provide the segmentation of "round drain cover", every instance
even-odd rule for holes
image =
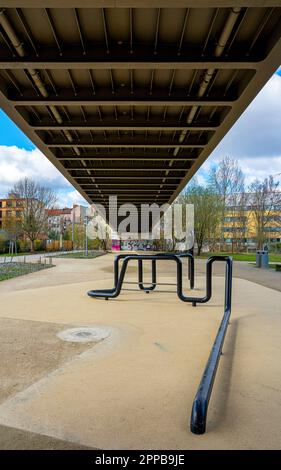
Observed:
[[[61,339],[65,341],[74,342],[98,342],[106,338],[110,335],[110,331],[108,329],[99,327],[78,327],[74,328],[68,329],[58,333],[57,336]]]

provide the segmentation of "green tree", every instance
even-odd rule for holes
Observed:
[[[17,250],[17,242],[21,236],[23,232],[21,219],[17,219],[19,218],[12,216],[10,217],[6,217],[4,220],[3,224],[3,228],[7,234],[7,238],[10,242],[10,247],[14,245],[15,252],[16,254]]]
[[[73,240],[73,249],[84,249],[85,247],[86,228],[84,224],[74,224],[74,226],[68,226],[64,236],[64,240]]]
[[[54,230],[50,230],[48,233],[48,239],[51,240],[59,240],[59,234]]]
[[[195,182],[193,182],[181,196],[181,202],[185,201],[187,203],[194,204],[194,237],[197,247],[197,252],[199,256],[205,243],[212,244],[217,240],[221,217],[222,205],[220,196],[210,187],[204,187]]]
[[[6,243],[8,239],[8,235],[5,230],[0,230],[0,252],[4,253],[6,248]]]

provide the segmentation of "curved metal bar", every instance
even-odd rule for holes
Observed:
[[[204,297],[189,297],[184,295],[182,291],[182,262],[180,258],[185,256],[179,256],[175,254],[159,254],[155,255],[120,255],[115,258],[115,279],[117,282],[113,289],[94,290],[88,291],[89,296],[108,299],[117,297],[121,291],[127,267],[130,260],[148,260],[155,261],[164,260],[172,260],[176,262],[177,270],[177,294],[180,299],[185,302],[192,302],[193,306],[197,303],[206,303],[212,297],[212,264],[217,261],[226,263],[225,286],[224,314],[211,352],[197,391],[193,404],[190,425],[191,432],[198,434],[203,434],[206,429],[207,414],[210,399],[222,349],[231,313],[232,281],[232,259],[227,256],[212,256],[207,260],[206,269],[206,293]],[[120,274],[118,277],[118,261],[122,258],[124,259]]]
[[[131,260],[153,260],[157,261],[161,260],[172,260],[176,262],[177,268],[177,294],[180,299],[185,302],[191,302],[195,307],[197,303],[205,303],[209,301],[212,295],[212,266],[215,261],[224,261],[229,257],[212,256],[207,260],[206,271],[206,295],[203,297],[192,297],[183,295],[182,278],[182,266],[181,257],[175,254],[159,254],[155,255],[118,255],[115,259],[115,281],[118,281],[112,289],[100,290],[92,290],[87,293],[93,297],[115,298],[120,294],[128,263]],[[124,259],[120,274],[118,277],[118,261],[123,258]]]
[[[188,258],[188,278],[190,282],[190,288],[191,290],[194,289],[195,275],[195,269],[194,258],[192,254],[190,253],[180,253],[176,255],[180,257],[181,258]]]
[[[157,284],[156,279],[156,262],[153,258],[152,263],[152,282],[150,286],[144,286],[143,281],[143,260],[141,259],[139,260],[138,261],[138,284],[140,289],[143,290],[148,293],[148,292],[153,291],[156,287]]]
[[[188,258],[188,278],[190,282],[190,288],[191,290],[194,289],[195,277],[195,267],[194,258],[192,254],[188,252],[184,253],[173,253],[175,255],[179,257],[180,258]],[[171,254],[171,253],[157,253],[155,256],[163,255],[167,256]]]
[[[181,262],[177,256],[172,254],[170,255],[162,255],[158,256],[154,255],[119,255],[115,258],[114,265],[115,268],[114,271],[115,282],[117,280],[117,284],[111,289],[96,290],[92,290],[88,292],[89,296],[98,298],[103,297],[107,299],[116,297],[120,294],[126,271],[129,260],[138,260],[142,259],[147,260],[151,260],[167,259],[171,259],[176,261],[177,265],[181,267]],[[119,259],[121,259],[124,258],[120,274],[117,278],[118,272],[118,265]],[[182,274],[182,271],[180,271],[180,278]]]
[[[151,291],[155,289],[156,287],[156,264],[154,260],[152,262],[152,284],[149,286],[144,286],[143,281],[143,266],[142,259],[138,259],[138,284],[140,289],[146,291]],[[134,256],[132,255],[124,254],[120,254],[115,257],[114,262],[114,288],[116,288],[118,282],[119,272],[119,260],[124,259],[128,256]],[[137,255],[140,256],[142,255]]]
[[[205,433],[208,407],[218,366],[227,329],[231,312],[232,282],[232,259],[229,257],[223,257],[226,264],[225,287],[225,297],[224,314],[213,346],[206,366],[197,392],[193,404],[190,425],[191,432],[195,434],[201,434]]]
[[[114,288],[116,288],[118,282],[119,274],[119,260],[126,258],[127,254],[120,254],[116,256],[115,255],[114,262]]]
[[[138,259],[138,284],[140,289],[146,291],[151,291],[155,289],[157,285],[157,278],[156,261],[152,259],[152,282],[150,286],[143,286],[143,270],[142,259]],[[158,253],[151,256],[169,256],[172,254],[177,256],[181,258],[188,258],[188,278],[190,282],[190,290],[194,289],[195,270],[194,259],[193,255],[190,253]],[[115,257],[114,262],[114,287],[116,287],[118,282],[119,272],[119,260],[124,259],[128,256],[134,256],[132,255],[124,254],[120,254]],[[143,256],[148,256],[146,255],[136,255],[140,257]]]
[[[213,263],[217,261],[222,262],[226,262],[227,259],[232,259],[227,256],[221,256],[215,255],[217,256],[212,256],[208,258],[206,265],[206,295],[203,297],[189,297],[185,296],[182,292],[182,281],[180,280],[178,281],[178,285],[177,289],[178,297],[183,301],[188,302],[192,302],[193,306],[196,306],[196,303],[204,303],[208,302],[211,298],[212,294],[212,269]]]

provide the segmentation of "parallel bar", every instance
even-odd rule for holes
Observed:
[[[138,204],[136,203],[150,204],[154,201],[158,200],[156,201],[166,202],[168,201],[167,197],[158,197],[154,196],[151,198],[138,197],[138,198],[132,200],[130,197],[121,197],[121,195],[118,199],[118,205],[125,202],[129,203]],[[104,197],[99,196],[101,197],[96,196],[98,197],[93,197],[93,202],[95,203],[99,202],[107,206],[115,207],[115,205],[108,201],[106,196]]]
[[[126,183],[128,182],[122,183],[115,183],[109,182],[111,183],[99,183],[99,188],[107,187],[109,186],[113,189],[115,189],[115,187],[125,186],[126,188],[130,186],[134,187],[138,187],[139,186],[147,188],[147,187],[156,186],[157,189],[161,189],[159,185],[162,183],[151,183],[147,182],[139,183]],[[80,183],[80,187],[87,191],[91,189],[88,187],[96,186],[96,184],[94,183]],[[165,187],[174,187],[178,184],[176,183],[169,183],[165,184]]]
[[[96,161],[126,161],[126,160],[131,161],[151,161],[149,162],[156,161],[171,161],[169,160],[178,161],[196,161],[197,156],[192,157],[183,155],[184,156],[171,157],[173,156],[157,156],[156,154],[152,156],[144,156],[124,155],[120,154],[119,156],[114,156],[103,154],[105,155],[98,155],[90,157],[86,157],[82,156],[78,157],[57,157],[57,160],[60,161],[91,161],[95,162]]]
[[[102,6],[105,8],[127,8],[129,4],[133,8],[171,8],[171,0],[129,0],[119,0],[118,3],[114,0],[60,0],[59,5],[60,8],[99,8]],[[216,0],[216,5],[223,8],[237,6],[244,7],[246,2],[248,7],[263,7],[280,6],[280,0],[248,0],[245,2],[245,0]],[[210,0],[184,0],[173,0],[172,8],[185,8],[188,2],[190,8],[210,8]],[[34,0],[9,0],[9,8],[13,7],[34,8]],[[36,0],[36,8],[48,7],[53,8],[58,8],[58,0]]]
[[[55,143],[57,142],[50,143],[46,142],[45,144],[50,148],[71,148],[74,146],[80,148],[133,148],[159,148],[163,149],[168,148],[178,148],[178,147],[186,149],[191,148],[203,148],[207,143],[198,143],[198,141],[193,143],[180,143],[176,144],[172,143],[166,143],[162,144],[161,141],[156,142],[156,141],[152,144],[148,144],[144,141],[141,143],[134,143],[134,141],[130,142],[121,138],[119,143],[116,139],[115,143],[95,142],[89,142],[85,143],[73,141],[72,143]]]
[[[118,189],[118,194],[124,194],[121,192],[125,191],[126,192],[125,194],[132,192],[132,193],[136,194],[140,193],[141,194],[144,192],[149,192],[147,193],[153,194],[161,191],[161,193],[166,193],[164,192],[171,193],[172,191],[172,189],[164,189],[160,188],[150,189],[136,189],[125,188],[121,189]],[[108,195],[108,196],[117,194],[116,193],[116,189],[109,189],[105,191],[107,192],[103,192],[103,195]],[[92,193],[88,193],[89,196],[93,195]]]
[[[149,180],[163,180],[164,176],[122,176],[110,175],[110,180],[116,179],[120,180],[147,180],[149,177]],[[94,178],[95,180],[99,179],[103,179],[108,180],[108,176],[94,176],[90,175],[86,176],[76,176],[72,175],[72,176],[75,180],[82,179],[90,179]],[[172,180],[171,179],[177,180],[181,179],[181,176],[165,176],[165,180],[166,179]]]
[[[33,55],[23,58],[7,56],[3,52],[0,61],[0,69],[20,69],[24,68],[49,69],[67,69],[70,67],[74,69],[86,69],[90,70],[101,69],[181,69],[191,70],[198,69],[204,70],[209,68],[222,69],[257,69],[263,58],[255,56],[233,58],[229,57],[216,58],[212,57],[206,57],[206,62],[199,56],[193,57],[182,51],[180,55],[174,52],[170,52],[167,50],[158,50],[156,55],[148,51],[141,49],[132,54],[127,50],[122,53],[113,51],[105,56],[104,50],[99,52],[97,48],[93,51],[87,50],[87,56],[83,55],[77,51],[63,50],[63,56],[58,57],[57,50],[51,49],[48,50],[41,48],[39,58]]]
[[[161,166],[163,167],[142,167],[138,168],[134,166],[135,167],[128,168],[130,167],[121,168],[123,167],[91,167],[87,166],[88,167],[66,167],[64,168],[68,171],[95,171],[93,172],[100,171],[110,172],[113,171],[122,171],[126,172],[129,171],[133,172],[135,171],[140,172],[145,171],[143,172],[150,171],[157,171],[159,172],[168,170],[173,171],[179,171],[181,172],[186,171],[190,169],[190,167],[180,168],[172,167],[174,168],[167,167]]]
[[[196,124],[188,124],[184,121],[180,122],[176,119],[168,119],[164,121],[160,118],[151,117],[148,122],[145,118],[135,118],[132,120],[122,118],[124,117],[119,117],[117,121],[111,118],[105,118],[101,120],[96,119],[91,121],[89,118],[87,124],[82,120],[74,120],[70,123],[59,124],[47,119],[42,120],[42,122],[35,122],[31,121],[28,123],[30,127],[35,130],[53,130],[57,131],[64,130],[102,130],[117,131],[130,130],[143,131],[150,130],[157,131],[164,130],[162,131],[200,130],[213,131],[217,129],[220,123],[218,122],[209,123],[207,120],[204,122]]]
[[[77,89],[74,94],[60,92],[60,96],[50,95],[46,98],[33,94],[31,95],[29,90],[24,92],[23,96],[16,96],[10,93],[6,98],[16,106],[48,106],[52,105],[57,106],[110,106],[195,106],[209,106],[218,107],[233,106],[235,99],[190,98],[181,92],[174,92],[170,95],[166,92],[159,92],[155,91],[152,95],[144,91],[139,93],[135,92],[133,94],[115,91],[114,94],[106,92],[104,93],[96,92],[94,96],[89,94],[89,89],[77,92]]]
[[[110,149],[96,151],[94,150],[86,151],[82,154],[78,156],[73,155],[70,151],[64,153],[60,152],[54,152],[56,156],[62,159],[68,160],[68,158],[75,158],[77,161],[85,158],[89,158],[94,160],[101,158],[118,158],[122,160],[124,158],[138,157],[141,159],[142,157],[151,159],[156,158],[167,157],[173,160],[173,154],[168,151],[170,150],[163,149],[146,151],[145,149],[139,148],[134,151],[130,149],[123,150],[120,146],[116,151],[115,149],[109,150]],[[189,150],[184,150],[179,155],[182,160],[190,158],[195,159],[198,154],[198,151],[194,152]]]
[[[232,281],[232,259],[229,257],[218,257],[217,255],[216,260],[226,261],[225,288],[225,297],[224,314],[212,349],[206,366],[196,395],[193,403],[190,426],[191,431],[195,434],[204,434],[206,429],[206,424],[208,407],[218,366],[221,355],[223,345],[228,326],[231,313]]]

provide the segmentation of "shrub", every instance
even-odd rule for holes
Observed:
[[[34,243],[34,251],[43,251],[45,247],[44,246],[44,242],[41,240],[35,240]]]
[[[270,251],[274,252],[278,253],[276,252],[281,252],[281,243],[279,242],[273,242],[275,243],[271,243],[270,246]]]
[[[19,251],[22,252],[29,252],[30,250],[30,242],[26,240],[20,240],[19,243]]]

